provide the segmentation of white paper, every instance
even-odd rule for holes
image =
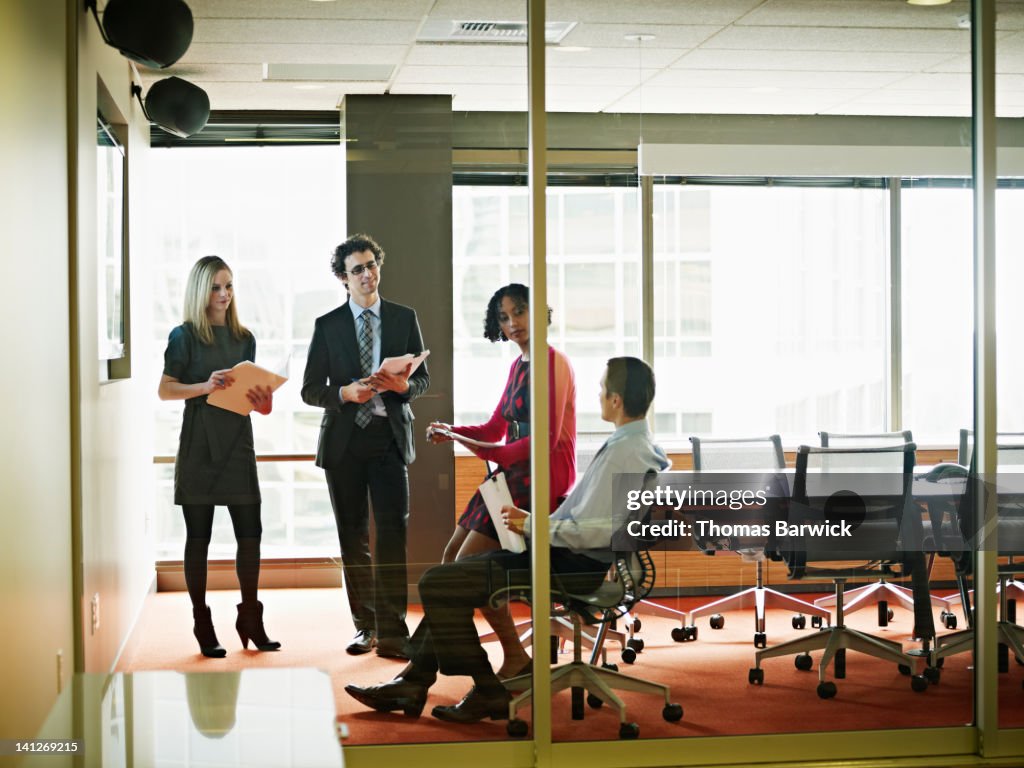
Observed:
[[[377,372],[386,371],[396,375],[402,373],[405,368],[410,362],[413,364],[410,370],[409,375],[416,371],[425,358],[430,354],[430,350],[425,350],[419,355],[414,355],[410,353],[397,357],[389,357],[382,360]]]
[[[287,378],[265,369],[249,361],[243,361],[234,366],[229,373],[234,380],[232,384],[223,389],[216,390],[207,397],[207,403],[243,415],[247,415],[253,410],[253,406],[247,397],[247,392],[255,386],[270,387],[273,392],[286,382]]]
[[[526,549],[525,539],[523,535],[512,531],[507,528],[502,518],[502,508],[506,505],[514,505],[504,474],[500,472],[488,478],[479,488],[497,532],[502,549],[515,553],[523,553]]]

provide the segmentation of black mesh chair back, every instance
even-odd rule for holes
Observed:
[[[776,434],[765,437],[718,439],[689,438],[692,448],[694,469],[698,471],[707,470],[781,470],[786,466],[780,436]]]
[[[877,575],[879,564],[887,571],[903,563],[905,551],[920,551],[922,531],[920,518],[906,513],[910,506],[916,446],[913,442],[901,445],[871,448],[844,448],[799,446],[788,523],[798,525],[820,523],[825,520],[850,519],[858,523],[854,535],[845,539],[812,535],[788,541],[779,548],[783,558],[788,563],[791,578],[802,578],[809,570],[808,563],[868,560],[864,566],[844,566],[842,575]],[[827,575],[837,575],[832,568]]]

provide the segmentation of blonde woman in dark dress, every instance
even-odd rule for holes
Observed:
[[[215,505],[227,505],[237,542],[236,569],[242,596],[235,628],[245,649],[251,639],[259,651],[277,650],[281,644],[268,638],[263,625],[263,605],[257,599],[261,542],[260,495],[250,417],[207,404],[208,394],[233,385],[230,368],[243,360],[255,361],[255,338],[240,324],[234,300],[232,271],[218,256],[204,256],[193,266],[187,281],[183,323],[171,331],[165,353],[165,364],[158,391],[160,399],[186,401],[175,469],[174,503],[182,507],[187,533],[184,555],[185,578],[193,609],[194,633],[203,656],[219,658],[227,655],[216,636],[209,607],[205,604],[208,553]],[[246,395],[256,411],[266,416],[272,409],[272,390],[255,386]]]

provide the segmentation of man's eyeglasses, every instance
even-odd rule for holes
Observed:
[[[375,272],[379,269],[379,263],[375,260],[368,263],[357,265],[348,270],[347,269],[347,274],[358,276],[367,270]]]

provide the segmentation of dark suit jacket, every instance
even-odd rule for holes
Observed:
[[[317,319],[308,355],[301,393],[304,403],[324,408],[319,437],[316,466],[330,469],[340,464],[354,426],[357,403],[341,403],[339,389],[362,376],[354,318],[348,302]],[[408,307],[382,299],[380,312],[381,328],[381,359],[400,356],[407,353],[420,354],[423,350],[423,342],[415,311]],[[429,387],[429,376],[425,360],[409,379],[409,389],[402,395],[388,391],[381,395],[400,452],[407,464],[414,460],[413,413],[409,403]]]

